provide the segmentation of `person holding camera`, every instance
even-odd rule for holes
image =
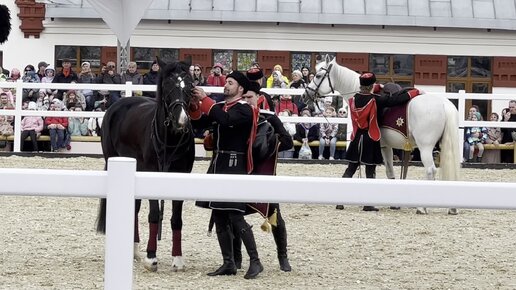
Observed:
[[[116,65],[114,61],[109,61],[106,65],[102,67],[101,73],[97,76],[96,82],[100,84],[122,84],[122,79],[120,74],[116,70]],[[120,99],[121,95],[120,96],[120,91],[114,91],[101,90],[99,93],[99,99],[105,102],[107,107],[108,107]]]
[[[223,73],[224,69],[223,65],[219,63],[217,63],[213,66],[212,71],[212,72],[208,77],[206,83],[207,86],[222,87],[224,87],[226,83],[226,77]],[[209,97],[217,102],[223,101],[225,98],[224,94],[220,94],[212,93]]]

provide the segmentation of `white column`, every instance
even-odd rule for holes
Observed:
[[[104,280],[105,282],[104,289],[132,289],[133,277],[133,241],[134,237],[135,185],[136,160],[132,158],[118,157],[113,157],[108,160],[106,230],[105,267]]]

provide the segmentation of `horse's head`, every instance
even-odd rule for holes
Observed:
[[[316,67],[316,73],[312,81],[308,84],[302,97],[304,102],[307,104],[311,104],[317,101],[320,96],[326,95],[330,93],[334,93],[335,89],[333,85],[332,79],[330,78],[330,74],[335,63],[335,58],[330,60],[330,56],[326,55],[324,61],[320,62]]]
[[[171,127],[176,130],[189,130],[189,117],[187,113],[187,109],[190,101],[192,99],[191,92],[193,88],[193,80],[191,75],[189,72],[190,62],[175,62],[167,64],[159,59],[158,60],[160,67],[159,81],[157,87],[157,96],[158,106],[164,114],[164,126]]]

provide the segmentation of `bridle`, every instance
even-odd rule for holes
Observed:
[[[314,79],[314,82],[316,84],[316,88],[314,89],[310,87],[306,87],[306,90],[309,91],[313,92],[313,96],[314,101],[318,98],[320,97],[319,90],[320,87],[325,79],[327,78],[332,94],[335,92],[330,76],[330,73],[333,66],[333,62],[327,66],[329,67],[323,67],[319,69],[325,72],[321,79],[319,83],[315,82],[316,79]]]
[[[190,95],[191,86],[185,85],[185,79],[188,73],[183,73],[178,76],[173,87],[162,97],[160,97],[160,106],[156,109],[152,124],[152,132],[151,136],[158,159],[158,163],[160,167],[160,171],[165,171],[165,163],[167,159],[167,149],[173,149],[169,156],[175,156],[178,150],[188,143],[193,135],[191,125],[188,123],[186,127],[181,129],[177,128],[171,128],[178,120],[179,116],[174,115],[174,111],[177,107],[181,107],[187,113],[188,104],[184,99],[185,96]],[[175,145],[168,144],[168,135],[169,131],[179,132],[180,137],[178,141]],[[165,117],[161,124],[159,124],[160,121],[158,117],[160,107],[164,108]],[[171,102],[167,102],[167,100],[176,90],[179,90],[179,95]],[[159,129],[163,126],[165,129],[163,139],[161,138]],[[181,157],[178,157],[170,161],[175,161]],[[163,149],[163,155],[159,154]],[[161,155],[164,158],[160,158]]]
[[[161,104],[165,111],[165,119],[162,124],[166,127],[168,127],[176,121],[177,121],[177,116],[174,115],[174,109],[177,107],[181,107],[186,113],[188,105],[184,99],[185,95],[191,95],[191,94],[186,87],[184,79],[186,74],[184,73],[177,77],[177,81],[175,82],[175,86],[166,93],[161,99]],[[179,95],[176,99],[171,102],[167,102],[167,100],[171,95],[171,94],[179,88]],[[186,128],[187,131],[190,128]]]

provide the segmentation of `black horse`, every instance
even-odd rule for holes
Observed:
[[[111,105],[103,118],[101,138],[103,153],[107,166],[107,159],[114,156],[131,157],[137,159],[137,171],[184,172],[191,172],[195,156],[195,148],[194,137],[187,109],[191,98],[192,79],[189,73],[190,63],[178,62],[167,64],[158,60],[161,69],[157,86],[157,95],[156,99],[144,97],[133,97],[123,98]],[[157,261],[156,253],[159,228],[163,213],[157,200],[150,200],[149,227],[149,238],[147,246],[147,254],[144,260],[144,267],[151,271],[157,271]],[[182,211],[183,201],[173,201],[171,222],[173,235],[172,240],[173,271],[182,270],[184,266],[181,247]],[[106,200],[102,198],[100,206],[97,227],[97,232],[105,233],[106,205]],[[134,237],[135,247],[135,258],[137,258],[139,238],[138,223],[138,214],[141,204],[141,200],[136,200],[135,227]]]

